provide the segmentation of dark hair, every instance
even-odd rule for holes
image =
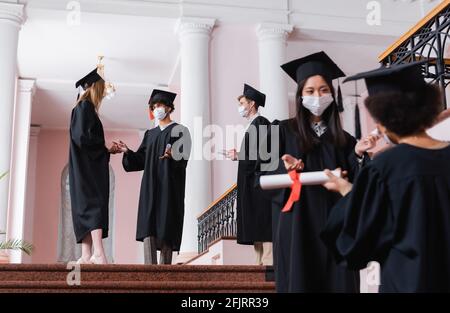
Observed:
[[[245,95],[241,95],[237,98],[239,102],[242,98],[244,98],[248,101],[246,102],[253,101],[254,101],[255,105],[255,109],[258,109],[259,107],[258,103],[255,101],[249,98],[248,99]]]
[[[315,134],[312,128],[310,119],[312,115],[312,113],[302,105],[302,93],[307,80],[307,78],[298,84],[296,96],[296,106],[297,112],[293,127],[299,138],[300,142],[301,150],[306,153],[311,151],[314,147],[320,143],[320,141]],[[323,121],[327,124],[328,130],[330,132],[333,144],[339,147],[343,147],[346,143],[346,138],[341,122],[337,107],[336,100],[334,100],[321,116]],[[334,99],[334,89],[331,81],[324,77],[323,77],[330,89]]]
[[[378,122],[394,133],[402,137],[415,134],[423,131],[432,126],[443,106],[442,101],[441,92],[438,86],[429,84],[423,87],[422,89],[409,92],[388,92],[367,97],[365,101],[365,105],[372,117]]]
[[[151,110],[155,109],[154,108],[154,105],[158,103],[163,104],[171,109],[170,113],[174,112],[175,108],[174,109],[174,104],[164,99],[159,98],[154,101],[151,101],[149,105]]]

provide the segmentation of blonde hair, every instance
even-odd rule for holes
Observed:
[[[103,80],[99,80],[91,85],[86,91],[79,99],[76,104],[77,105],[83,101],[86,100],[90,101],[94,106],[94,107],[97,113],[98,112],[101,105],[101,103],[104,97],[105,88],[105,81]]]

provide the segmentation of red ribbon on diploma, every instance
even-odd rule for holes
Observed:
[[[293,182],[293,184],[289,187],[291,188],[291,192],[287,202],[284,207],[283,206],[282,212],[287,212],[291,211],[293,204],[299,200],[300,198],[301,189],[302,185],[299,178],[299,173],[295,170],[293,170],[288,173]]]

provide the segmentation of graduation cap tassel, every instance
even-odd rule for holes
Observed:
[[[342,95],[341,89],[339,81],[338,80],[338,85],[337,102],[337,106],[338,112],[342,113],[344,111]]]
[[[360,114],[358,101],[358,97],[360,96],[358,93],[358,88],[357,81],[355,81],[355,113],[354,111],[355,117],[355,137],[357,140],[361,139],[361,129]]]
[[[361,140],[361,129],[360,114],[358,102],[356,102],[355,109],[355,138],[359,140],[360,138]]]

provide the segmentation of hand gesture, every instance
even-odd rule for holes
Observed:
[[[364,153],[368,151],[369,150],[373,149],[376,145],[377,140],[381,138],[380,136],[372,135],[372,134],[365,137],[365,138],[358,141],[355,147],[355,152],[358,156],[362,157]]]
[[[119,143],[114,143],[118,145],[117,146],[121,154],[122,152],[124,153],[128,152],[129,148],[128,147],[125,143],[120,140],[119,139]]]
[[[347,175],[347,171],[343,171],[342,173],[342,177],[338,177],[334,175],[333,174],[330,170],[326,169],[325,172],[329,179],[326,183],[322,185],[327,189],[331,191],[338,192],[343,196],[344,196],[349,192],[350,192],[352,188],[352,184],[350,183],[346,177]]]
[[[304,166],[304,164],[302,160],[301,159],[297,159],[294,157],[288,154],[286,154],[282,156],[282,159],[284,162],[285,167],[287,171],[293,171],[291,170],[299,171],[303,170]]]
[[[238,159],[238,154],[236,149],[231,149],[226,152],[226,157],[234,161],[237,161]]]

